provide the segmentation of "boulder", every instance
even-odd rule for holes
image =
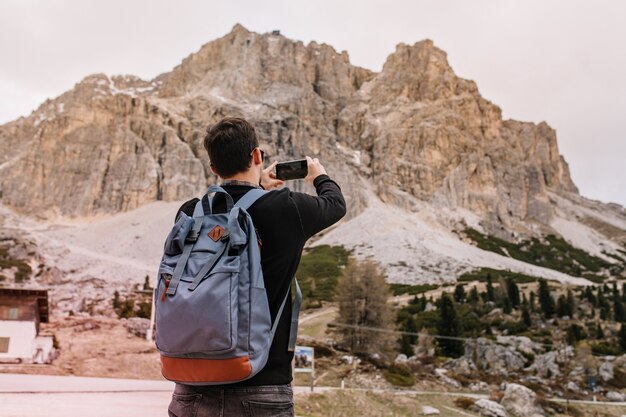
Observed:
[[[518,417],[543,417],[544,413],[542,408],[538,403],[536,393],[530,389],[522,385],[516,384],[508,384],[501,401],[501,405],[510,413]]]
[[[487,417],[508,417],[506,409],[501,405],[496,402],[486,399],[478,399],[470,409],[470,410],[474,411],[482,416]]]
[[[534,354],[541,350],[542,346],[538,343],[534,342],[529,338],[524,336],[497,336],[496,340],[497,343],[513,347],[518,351],[528,354]]]
[[[572,392],[579,393],[581,390],[579,386],[574,382],[573,381],[569,381],[566,385],[565,388],[570,391]]]
[[[350,365],[352,365],[355,359],[355,357],[351,355],[345,355],[340,358],[343,363]]]
[[[581,366],[579,366],[575,368],[569,373],[569,378],[572,379],[577,377],[582,376],[585,374],[585,368]]]
[[[467,343],[465,347],[465,352],[464,357],[472,361],[477,369],[489,372],[497,373],[504,376],[508,376],[509,372],[514,372],[524,368],[527,359],[518,352],[507,347],[496,344],[491,341],[484,338],[478,338],[475,343]]]
[[[474,363],[470,359],[465,356],[455,359],[448,360],[445,364],[445,368],[454,372],[458,374],[465,375],[472,375],[477,369]]]
[[[478,381],[480,382],[473,383],[469,385],[469,389],[474,392],[484,391],[487,390],[488,386],[488,384],[483,381]]]
[[[456,388],[461,388],[462,384],[454,379],[446,375],[448,371],[448,370],[442,368],[438,368],[434,370],[434,374],[440,378],[440,380],[446,384]]]
[[[609,391],[606,395],[607,400],[614,402],[626,402],[626,394],[614,391]]]
[[[133,318],[122,319],[124,325],[128,331],[138,337],[146,338],[145,337],[150,324],[150,320],[148,319],[136,317],[131,317]]]
[[[423,406],[422,409],[422,415],[439,415],[440,413],[440,411],[438,409],[431,406]]]
[[[403,354],[399,354],[395,359],[394,362],[397,363],[405,363],[409,360],[408,359],[407,355]]]
[[[557,362],[557,354],[554,350],[549,352],[536,356],[532,365],[525,370],[532,372],[536,372],[536,374],[542,377],[547,377],[547,378],[556,376],[561,374],[560,367]]]
[[[600,365],[599,370],[599,375],[601,379],[605,382],[607,382],[613,379],[614,377],[614,366],[612,362],[605,361]]]

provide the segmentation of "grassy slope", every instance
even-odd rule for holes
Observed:
[[[349,253],[347,250],[340,246],[321,245],[308,249],[302,257],[296,275],[302,290],[304,301],[308,306],[318,304],[322,301],[332,301],[336,285],[342,269],[347,264]]]
[[[553,235],[548,235],[542,240],[534,238],[516,243],[506,241],[493,236],[485,235],[474,229],[469,228],[464,230],[464,234],[473,241],[479,248],[513,258],[527,263],[552,269],[573,276],[587,278],[596,282],[604,280],[606,275],[620,275],[624,269],[624,265],[615,265],[575,247],[571,245],[563,239]]]

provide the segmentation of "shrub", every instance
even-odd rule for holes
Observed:
[[[506,270],[501,270],[484,267],[464,273],[457,279],[461,282],[477,281],[482,282],[487,282],[489,276],[496,279],[500,278],[509,279],[516,283],[525,283],[536,282],[538,278],[533,276]]]
[[[430,284],[421,284],[417,285],[403,284],[390,284],[391,292],[392,290],[393,295],[400,295],[405,294],[414,295],[421,294],[440,287],[438,285]]]
[[[142,318],[150,319],[152,303],[149,301],[140,301],[138,305],[138,309],[136,312],[136,316]]]
[[[621,351],[619,347],[613,344],[605,342],[601,342],[597,343],[592,343],[591,346],[593,354],[598,355],[611,355],[616,356],[620,355]]]
[[[414,385],[415,381],[414,375],[408,367],[404,365],[398,364],[392,364],[383,374],[386,380],[393,385],[397,386],[408,387]]]
[[[25,280],[29,279],[32,273],[32,269],[30,265],[23,260],[19,259],[15,259],[11,258],[6,248],[0,248],[0,269],[8,269],[14,267],[18,270],[14,274],[15,283],[21,283]]]
[[[525,332],[528,328],[523,321],[504,321],[497,327],[501,331],[506,331],[510,335],[514,335],[519,334]]]
[[[128,296],[122,302],[119,292],[115,290],[112,302],[113,308],[119,318],[126,318],[137,317],[149,319],[151,312],[152,304],[150,300],[142,299],[138,300],[134,297]]]
[[[472,398],[466,397],[459,397],[454,400],[454,404],[458,407],[462,409],[467,410],[472,406],[475,404],[476,400]]]

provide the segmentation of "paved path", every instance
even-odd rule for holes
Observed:
[[[168,406],[174,386],[173,382],[153,380],[140,380],[62,376],[14,374],[0,374],[0,417],[9,417],[143,417],[166,416]],[[310,392],[310,387],[295,387],[294,392],[299,393]],[[327,387],[316,388],[315,392],[328,391]]]
[[[0,374],[0,417],[7,417],[143,417],[166,416],[167,410],[174,384],[168,381],[78,377],[66,376],[11,374]],[[405,390],[391,391],[398,395],[431,395],[464,396],[476,398],[488,398],[482,394]],[[625,406],[626,403],[598,403],[579,401],[580,403],[600,405]],[[295,394],[310,392],[310,387],[294,387]],[[338,389],[333,387],[315,387],[315,393]],[[557,401],[566,401],[562,399],[551,399]],[[372,390],[376,392],[384,390]]]
[[[0,374],[0,416],[5,417],[109,417],[113,416],[132,417],[165,416],[174,384],[167,381],[134,380],[105,378],[95,378],[35,375]]]

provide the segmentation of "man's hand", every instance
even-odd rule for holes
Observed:
[[[276,188],[278,188],[284,185],[284,181],[277,179],[275,174],[274,169],[278,162],[274,162],[269,166],[262,170],[260,183],[262,187],[266,190],[270,190]]]
[[[308,156],[306,157],[308,169],[308,174],[304,180],[312,185],[316,177],[327,174],[325,169],[316,157],[313,159]]]

